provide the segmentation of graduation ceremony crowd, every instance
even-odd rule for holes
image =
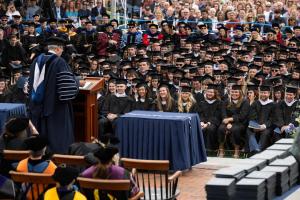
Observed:
[[[27,118],[18,118],[9,120],[0,139],[1,149],[30,150],[30,157],[14,165],[14,170],[26,172],[30,171],[54,174],[54,179],[59,183],[57,188],[51,188],[44,194],[44,199],[51,199],[54,195],[68,199],[86,199],[83,195],[72,188],[73,181],[78,175],[77,171],[68,167],[58,167],[45,156],[46,146],[54,153],[65,153],[81,155],[87,154],[92,166],[82,172],[81,176],[92,178],[131,179],[132,187],[129,196],[133,196],[139,191],[132,176],[123,168],[113,164],[113,158],[118,152],[116,146],[120,141],[115,136],[116,121],[119,116],[134,110],[189,113],[199,113],[206,150],[216,152],[219,157],[224,157],[225,150],[233,150],[233,158],[239,158],[241,151],[253,154],[262,151],[280,138],[291,137],[299,122],[300,38],[300,5],[296,0],[276,1],[256,0],[244,1],[230,0],[226,1],[186,0],[161,0],[127,1],[129,18],[126,26],[123,18],[116,19],[109,8],[104,7],[102,0],[90,1],[86,0],[68,1],[56,0],[55,2],[43,0],[9,1],[0,0],[0,72],[0,103],[26,103],[31,114],[31,121]],[[83,87],[85,77],[101,77],[105,79],[104,89],[98,94],[98,110],[99,134],[94,143],[88,144],[74,144],[74,135],[64,134],[64,130],[72,132],[71,104],[58,102],[70,102],[77,96],[79,83]],[[31,105],[32,101],[43,102],[43,115],[49,115],[47,128],[50,132],[61,131],[62,135],[48,136],[47,140],[39,136],[27,138],[30,131],[33,135],[43,134],[37,125],[41,110],[37,104]],[[45,76],[50,77],[47,88],[36,82],[35,66],[51,65],[60,66],[56,74],[48,72]],[[2,161],[1,174],[7,176],[12,163]],[[62,52],[60,58],[46,54],[56,51],[61,46]],[[67,89],[59,86],[67,83]],[[57,125],[62,125],[61,130],[57,130]],[[32,196],[26,199],[37,199]]]

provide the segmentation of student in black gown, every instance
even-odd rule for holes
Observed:
[[[293,128],[297,126],[297,125],[293,116],[293,113],[296,109],[297,103],[298,105],[298,101],[296,98],[298,90],[296,87],[286,87],[285,92],[285,96],[284,100],[281,101],[276,104],[275,115],[276,119],[275,119],[274,123],[276,127],[280,128],[280,134],[276,133],[274,135],[274,139],[277,140],[281,138],[288,137],[290,132]]]
[[[259,124],[259,128],[255,129],[247,127],[247,132],[249,147],[250,152],[258,152],[263,150],[267,148],[270,142],[271,134],[273,131],[272,123],[274,114],[274,104],[272,100],[270,98],[271,90],[270,86],[260,86],[259,89],[259,99],[254,102],[251,106],[249,114],[249,120],[253,121]]]
[[[183,113],[195,113],[199,114],[199,107],[191,92],[191,90],[192,88],[188,86],[182,86],[181,89],[180,95],[179,95],[177,104],[178,106],[178,112]]]
[[[105,101],[103,109],[103,113],[104,117],[100,119],[100,127],[99,134],[102,135],[109,132],[114,133],[114,129],[116,120],[119,116],[129,112],[132,110],[133,106],[133,99],[128,96],[125,91],[126,91],[127,80],[123,79],[117,79],[116,82],[116,94],[112,95],[109,96]]]
[[[12,96],[11,92],[8,88],[7,86],[6,77],[4,76],[0,76],[0,103],[6,103],[10,102],[11,96]]]
[[[222,103],[219,96],[217,89],[214,84],[209,84],[206,90],[204,95],[205,99],[204,101],[200,102],[199,106],[200,108],[200,117],[202,130],[203,132],[206,149],[212,150],[216,150],[218,147],[218,141],[217,130],[219,126],[221,123],[222,117],[221,113],[222,107]]]
[[[248,101],[244,97],[241,86],[239,85],[233,85],[230,91],[230,99],[225,102],[224,104],[222,113],[223,117],[222,123],[219,127],[218,131],[219,147],[219,157],[224,157],[224,145],[226,138],[230,138],[231,142],[234,146],[234,158],[239,158],[239,153],[243,138],[245,138],[245,131],[247,126],[248,114],[250,109],[250,105]]]
[[[153,106],[153,99],[149,97],[150,95],[149,88],[147,84],[148,83],[143,82],[142,83],[138,83],[136,86],[138,96],[134,104],[134,110],[151,110]]]
[[[177,104],[176,102],[172,97],[170,93],[168,84],[161,84],[158,89],[158,92],[157,97],[154,104],[154,110],[164,112],[176,112],[177,110]]]

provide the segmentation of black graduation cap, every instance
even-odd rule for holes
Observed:
[[[148,86],[147,82],[141,81],[143,82],[139,82],[136,86],[136,88],[138,88],[143,87],[148,88]]]
[[[277,85],[281,83],[281,76],[278,76],[274,77],[270,77],[268,80],[269,83],[273,85]]]
[[[269,85],[261,85],[259,88],[260,91],[271,91],[271,86]]]
[[[63,24],[63,23],[67,23],[68,22],[64,19],[60,19],[58,22],[58,23]]]
[[[189,86],[182,86],[181,88],[181,92],[191,92],[191,89],[193,89]]]
[[[49,19],[48,21],[49,25],[51,23],[57,23],[57,19],[53,18]]]
[[[29,118],[25,117],[19,117],[17,118],[13,118],[8,121],[5,126],[6,131],[11,132],[9,133],[15,134],[20,132],[28,128],[29,124]]]
[[[190,85],[190,82],[191,80],[187,78],[181,78],[180,82],[183,83],[188,83],[186,84]]]
[[[66,40],[63,40],[65,39],[59,37],[53,36],[54,37],[50,37],[47,41],[47,44],[50,45],[59,45],[64,46],[66,42]]]
[[[218,85],[214,84],[208,84],[207,87],[207,89],[217,89]]]
[[[242,85],[235,85],[237,84],[231,86],[233,87],[230,89],[235,90],[241,90],[242,89]]]
[[[3,74],[1,75],[0,76],[0,82],[4,82],[10,78],[8,76],[4,76]]]
[[[276,85],[278,86],[274,86],[273,89],[274,92],[283,91],[284,88],[283,85]]]
[[[39,14],[36,14],[32,15],[33,18],[37,16],[41,16]]]
[[[204,66],[209,65],[214,66],[216,63],[214,61],[208,60],[202,63]]]
[[[11,16],[14,18],[21,18],[21,15],[17,14]]]
[[[127,85],[127,80],[126,79],[122,79],[118,78],[120,79],[116,79],[116,84],[119,85],[117,84],[122,84]]]
[[[54,175],[53,173],[52,178],[62,186],[66,186],[68,185],[74,180],[78,177],[79,173],[79,172],[76,168],[67,166],[58,166],[55,170]]]
[[[111,146],[106,146],[108,147],[103,147],[97,150],[94,154],[94,156],[98,158],[102,164],[106,164],[110,162],[116,153],[117,154],[119,152],[118,148]]]
[[[256,79],[257,78],[252,78],[252,80],[251,78],[249,82],[255,85],[259,85],[260,84],[260,80]]]
[[[218,76],[219,74],[219,76],[223,74],[222,73],[221,70],[214,70],[213,73],[214,76]]]
[[[163,81],[162,81],[159,86],[158,89],[163,88],[161,87],[165,87],[169,89],[169,90],[173,87],[175,87],[167,82]]]
[[[205,74],[202,78],[202,82],[206,80],[216,81],[215,80],[215,78],[207,74]]]
[[[257,91],[259,86],[257,85],[247,85],[248,92],[249,91]]]
[[[155,73],[151,73],[150,76],[152,80],[156,79],[154,80],[159,80],[161,78],[161,74]]]
[[[150,23],[152,24],[149,24],[149,28],[154,27],[157,29],[158,29],[158,25],[154,23]]]
[[[250,69],[254,69],[259,70],[261,67],[255,64],[251,64],[247,67]]]
[[[48,143],[47,139],[40,136],[36,136],[38,137],[31,137],[25,140],[24,142],[28,150],[35,151],[39,151],[46,147]]]
[[[298,90],[298,88],[294,86],[286,86],[286,88],[285,92],[288,93],[292,93],[297,94]]]
[[[231,76],[232,77],[228,77],[227,80],[227,84],[236,84],[239,79]]]

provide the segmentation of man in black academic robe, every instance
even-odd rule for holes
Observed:
[[[134,100],[125,93],[126,89],[127,81],[124,79],[117,79],[116,82],[116,94],[108,96],[104,103],[103,110],[104,117],[99,120],[99,135],[102,135],[108,133],[114,133],[115,121],[120,115],[130,112],[132,110],[134,101],[132,101]]]
[[[73,113],[71,100],[75,98],[79,90],[78,88],[78,84],[69,66],[64,59],[60,57],[63,51],[64,40],[57,37],[52,37],[48,39],[48,54],[42,54],[36,58],[31,67],[29,82],[29,116],[40,134],[48,139],[50,149],[55,153],[67,153],[69,145],[74,142],[74,137],[73,132],[74,128],[73,123]]]
[[[285,98],[284,100],[279,102],[276,106],[275,113],[275,119],[274,123],[276,127],[280,129],[280,132],[274,132],[274,136],[275,140],[277,140],[281,138],[288,137],[290,132],[294,129],[293,128],[297,126],[297,125],[294,118],[293,113],[295,111],[298,104],[296,97],[298,90],[296,87],[287,87],[285,91]]]
[[[247,131],[250,152],[258,152],[263,150],[267,148],[270,143],[271,136],[272,130],[272,125],[275,105],[271,99],[269,99],[271,91],[271,88],[268,86],[261,86],[260,89],[259,96],[259,100],[256,100],[251,106],[249,116],[249,121],[252,121],[258,124],[258,126],[254,128],[253,127],[249,128],[248,126]]]

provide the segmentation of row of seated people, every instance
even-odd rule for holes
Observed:
[[[106,144],[102,143],[97,147],[100,147],[91,154],[90,154],[96,162],[79,174],[79,169],[63,166],[57,167],[55,163],[46,155],[47,140],[39,136],[34,136],[25,139],[22,145],[24,145],[25,149],[29,150],[29,157],[17,162],[13,162],[10,169],[20,172],[27,172],[49,174],[53,174],[53,178],[57,183],[56,187],[51,186],[44,188],[40,185],[19,185],[20,190],[19,191],[18,197],[25,199],[43,199],[47,200],[60,199],[74,199],[78,200],[85,199],[109,199],[113,197],[117,199],[128,199],[128,198],[136,195],[139,191],[139,189],[132,174],[124,168],[114,164],[114,158],[117,153],[118,155],[118,149],[109,141],[118,142],[118,139],[110,139],[107,135],[103,140]],[[130,191],[123,193],[124,192],[103,193],[99,190],[91,191],[85,191],[84,195],[78,192],[78,188],[73,185],[78,175],[82,177],[89,178],[123,180],[130,180],[131,186]],[[2,159],[1,165],[6,166],[8,161]],[[5,177],[9,177],[8,173]]]
[[[273,87],[265,85],[261,86],[247,86],[247,97],[244,92],[244,86],[236,85],[231,86],[229,91],[227,100],[220,100],[218,87],[212,84],[207,86],[201,98],[191,92],[191,88],[187,86],[182,86],[180,91],[175,97],[168,84],[161,84],[158,89],[156,99],[150,98],[147,84],[139,84],[136,86],[137,94],[136,98],[126,95],[126,81],[122,80],[108,83],[109,94],[104,95],[99,105],[100,109],[100,118],[99,123],[100,135],[106,132],[113,132],[116,125],[116,119],[121,115],[134,110],[152,110],[164,112],[198,113],[200,117],[203,134],[205,141],[206,149],[211,150],[219,150],[219,157],[224,156],[225,143],[229,143],[234,149],[234,157],[239,158],[241,148],[248,152],[258,152],[263,150],[269,146],[273,141],[283,137],[288,137],[292,126],[296,127],[297,123],[298,101],[297,97],[298,89],[295,87],[286,87],[283,101],[274,102],[271,97]],[[249,126],[249,122],[255,122],[257,127]]]

